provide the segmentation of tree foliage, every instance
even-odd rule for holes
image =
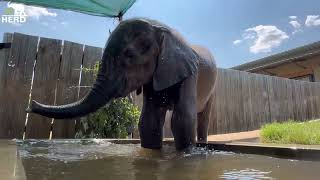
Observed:
[[[81,119],[81,129],[78,131],[76,136],[84,138],[125,138],[128,136],[128,132],[133,132],[133,130],[136,126],[139,120],[140,112],[136,106],[129,102],[128,98],[121,98],[112,101],[105,106],[101,108],[96,112],[91,114],[86,117]]]
[[[133,132],[137,125],[139,119],[140,113],[138,107],[133,104],[126,98],[119,98],[112,101],[104,106],[94,113],[90,114],[87,116],[81,119],[80,124],[80,128],[76,134],[76,138],[125,138],[128,136],[128,132]],[[99,67],[99,63],[97,63],[93,69],[84,69],[84,73],[85,72],[93,71],[96,77]]]

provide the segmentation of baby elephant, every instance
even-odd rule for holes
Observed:
[[[182,39],[180,35],[172,29],[156,21],[147,19],[129,19],[121,22],[110,36],[106,44],[96,81],[91,90],[85,97],[77,102],[65,105],[55,106],[44,105],[37,102],[33,101],[30,108],[26,111],[39,114],[50,118],[63,119],[72,118],[86,115],[97,110],[114,98],[124,97],[136,89],[138,94],[143,90],[143,107],[139,125],[141,144],[144,148],[158,149],[162,147],[162,130],[164,123],[167,110],[173,110],[171,125],[176,147],[179,150],[184,149],[195,143],[196,139],[201,142],[207,142],[208,127],[213,99],[213,93],[217,72],[216,64],[210,52],[203,47],[190,45]]]

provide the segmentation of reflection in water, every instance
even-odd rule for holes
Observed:
[[[34,180],[38,180],[75,179],[80,180],[90,179],[94,180],[103,179],[129,179],[150,180],[154,179],[158,180],[179,179],[193,180],[198,179],[305,179],[314,179],[320,175],[318,169],[320,162],[294,161],[263,156],[239,154],[215,151],[211,151],[204,148],[195,148],[187,153],[179,153],[175,151],[174,147],[166,146],[161,150],[150,150],[141,148],[140,145],[128,144],[123,145],[110,143],[102,140],[55,140],[51,141],[18,141],[19,153],[26,173],[27,179]]]
[[[26,179],[24,169],[22,165],[21,159],[17,157],[17,147],[15,143],[6,141],[0,140],[0,179],[7,180],[24,180]]]
[[[225,179],[247,179],[245,180],[254,179],[274,179],[270,177],[267,176],[272,172],[265,172],[253,169],[247,168],[246,169],[240,170],[236,170],[234,169],[230,171],[225,171],[223,175],[220,176],[220,178]]]

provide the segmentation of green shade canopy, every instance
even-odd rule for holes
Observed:
[[[119,17],[123,15],[135,2],[137,0],[6,0],[8,1],[18,3],[22,3],[27,5],[38,6],[49,8],[52,8],[68,10],[97,16],[114,17]]]

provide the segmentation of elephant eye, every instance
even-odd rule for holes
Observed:
[[[141,46],[141,50],[142,54],[146,53],[149,49],[150,47],[150,43],[146,41],[142,41],[140,45]]]
[[[125,49],[124,55],[129,58],[133,58],[135,55],[134,51],[131,49],[127,49],[126,51]]]

